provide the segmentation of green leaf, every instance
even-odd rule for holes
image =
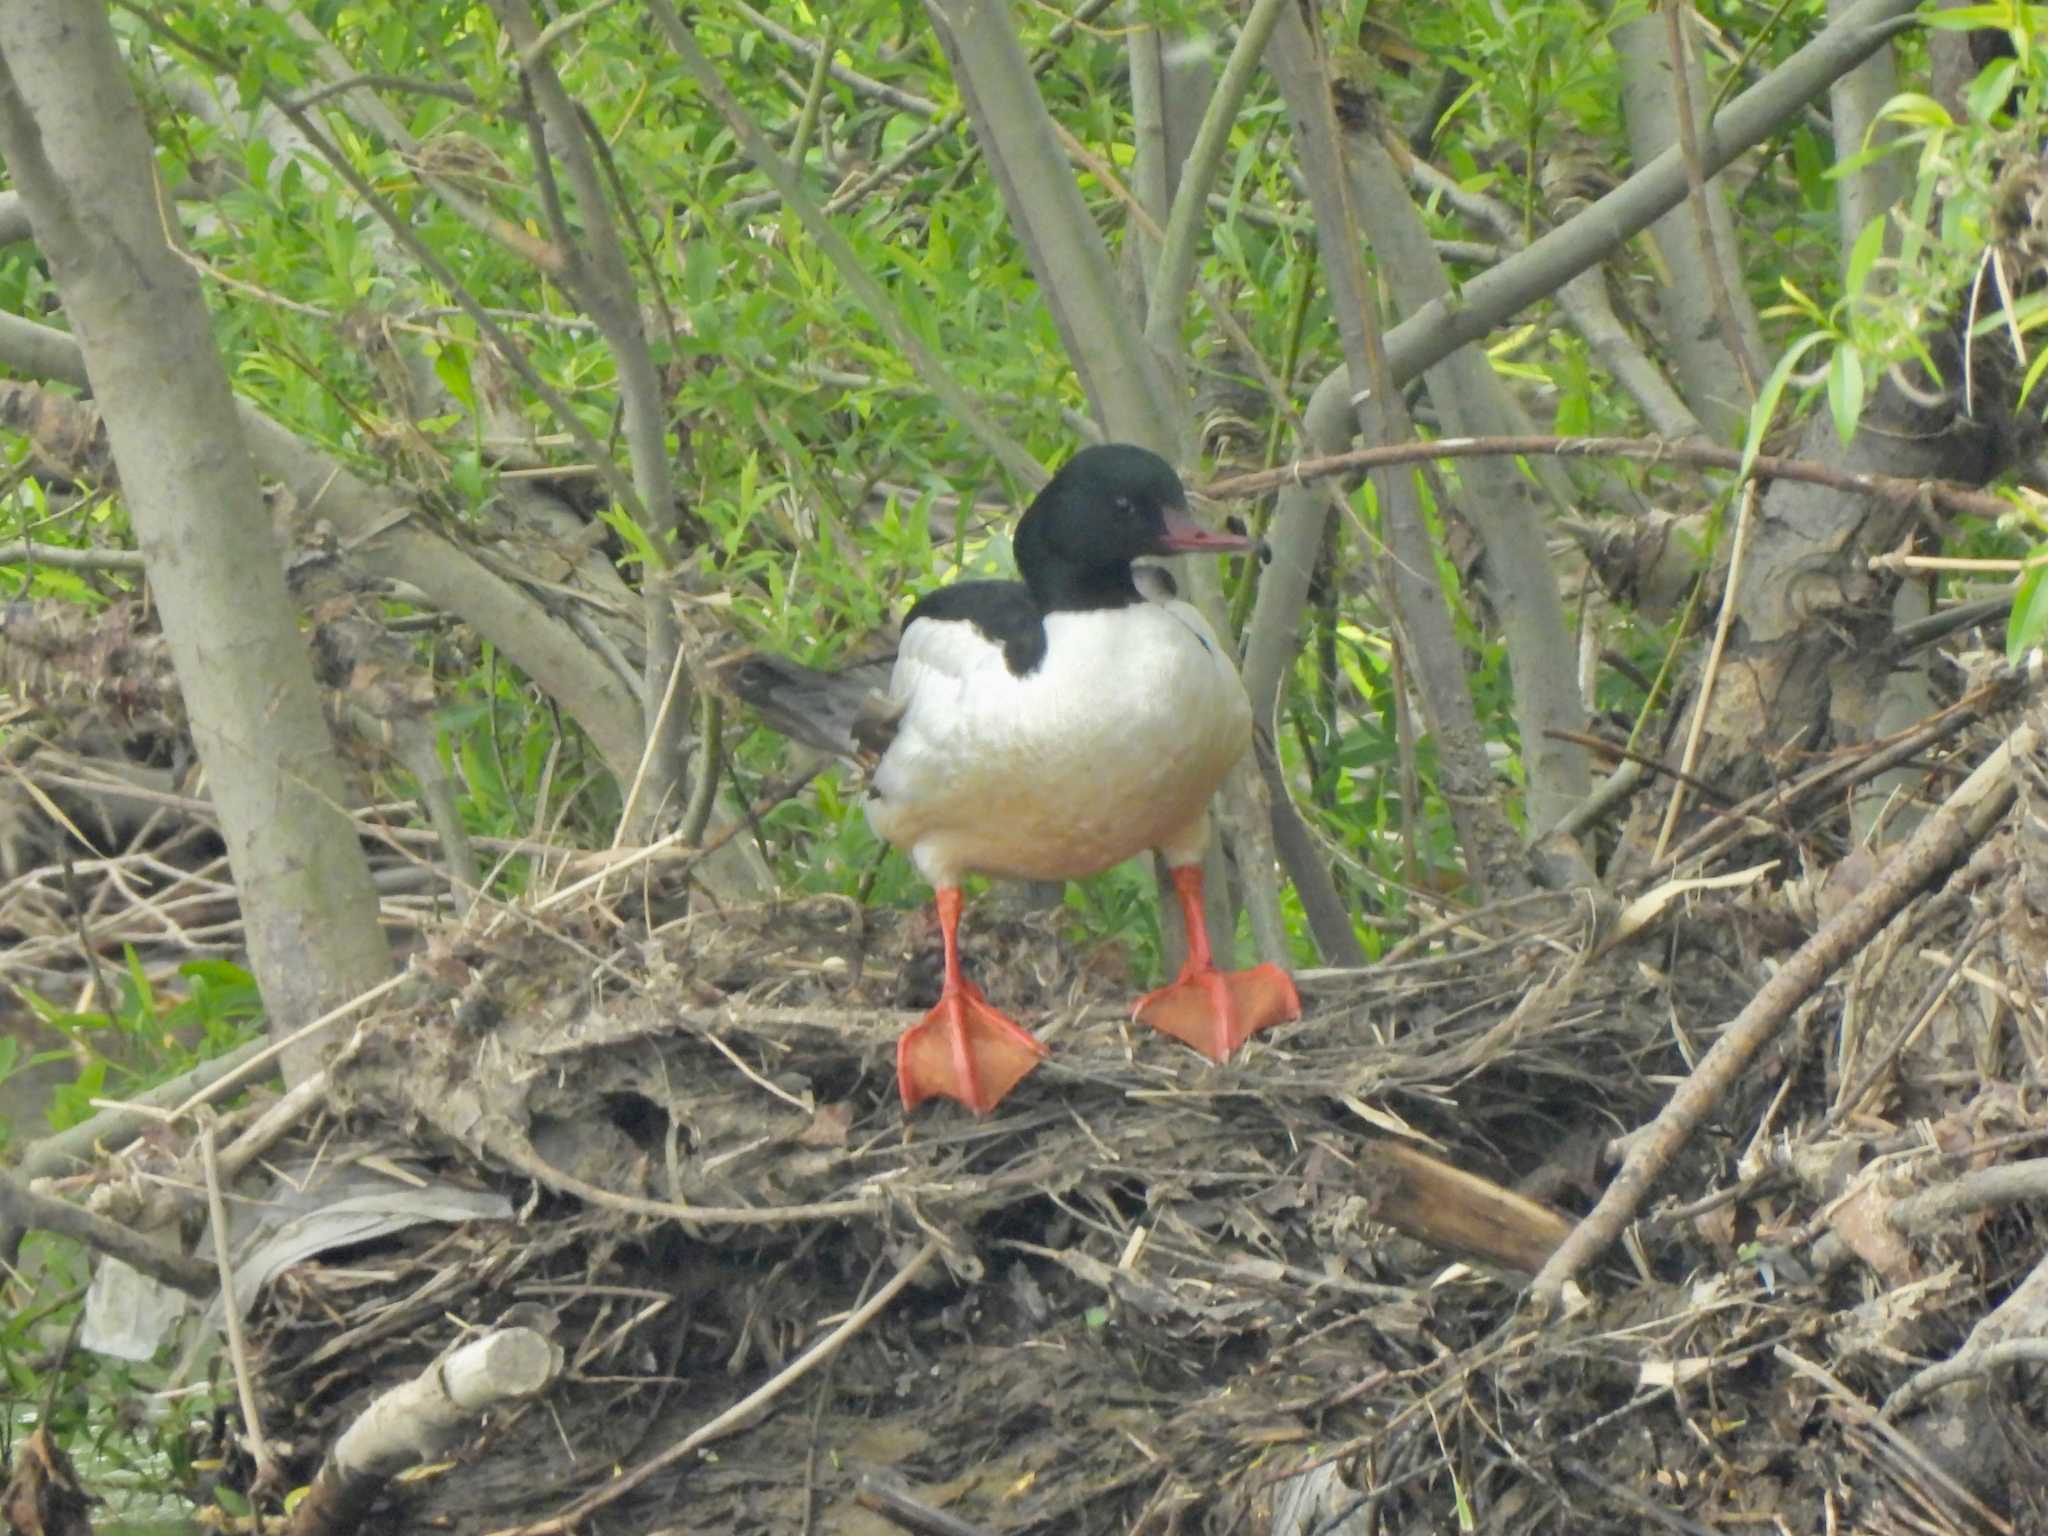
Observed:
[[[654,550],[652,544],[639,524],[623,510],[614,505],[599,512],[600,519],[613,529],[630,548],[632,558],[644,564],[654,564]]]
[[[473,413],[477,410],[476,396],[471,372],[468,349],[457,343],[444,341],[431,346],[435,374],[449,393]]]
[[[2003,30],[2013,22],[2012,7],[2004,4],[1985,4],[1934,10],[1918,18],[1921,25],[1936,30],[1966,31],[1984,29]]]
[[[1858,424],[1865,397],[1866,381],[1861,353],[1852,345],[1844,344],[1837,347],[1830,360],[1827,382],[1827,397],[1840,441],[1846,446],[1852,440]]]
[[[1971,84],[1965,94],[1966,115],[1972,123],[1989,124],[2000,115],[2013,90],[2018,71],[2017,61],[2003,58],[1986,67]]]
[[[1895,95],[1881,107],[1877,116],[1912,128],[1949,128],[1954,126],[1954,119],[1944,104],[1936,98],[1925,94],[1908,92]]]
[[[1775,416],[1779,402],[1801,359],[1815,347],[1831,339],[1827,332],[1817,330],[1801,338],[1780,357],[1751,411],[1749,431],[1746,439],[1739,474],[1745,478],[1750,472],[1764,436]]]
[[[2019,404],[2024,405],[2030,397],[2044,370],[2048,370],[2048,349],[2040,349],[2032,358],[2023,378],[2019,394]]]
[[[2048,564],[2035,565],[2023,572],[2018,583],[2008,623],[2006,650],[2008,662],[2015,665],[2031,650],[2042,643],[2044,634],[2048,634],[2048,590],[2044,590],[2044,578],[2048,578]]]
[[[1889,221],[1889,213],[1882,213],[1870,219],[1856,239],[1845,267],[1843,284],[1845,296],[1853,300],[1862,294],[1871,272],[1883,253],[1885,232]]]

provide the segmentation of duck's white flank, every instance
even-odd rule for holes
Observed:
[[[1115,609],[1053,612],[1044,619],[1048,651],[1041,665],[1022,678],[1010,673],[1001,650],[966,621],[919,620],[908,628],[891,678],[891,696],[907,704],[896,735],[873,778],[867,813],[877,834],[907,851],[933,886],[957,885],[968,872],[1040,880],[1086,876],[1154,847],[1176,865],[1197,861],[1205,848],[1207,799],[1251,742],[1251,709],[1234,665],[1199,613],[1185,602],[1153,600]]]

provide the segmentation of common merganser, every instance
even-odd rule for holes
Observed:
[[[979,1115],[989,1112],[1046,1054],[1040,1041],[990,1005],[962,972],[957,933],[967,874],[1057,881],[1091,875],[1151,848],[1164,854],[1185,920],[1189,947],[1177,979],[1139,999],[1133,1015],[1222,1062],[1254,1031],[1301,1014],[1293,982],[1274,964],[1228,973],[1215,967],[1204,915],[1202,869],[1209,797],[1251,743],[1251,708],[1232,659],[1196,608],[1175,599],[1167,572],[1132,566],[1140,556],[1251,551],[1252,539],[1206,531],[1189,520],[1182,482],[1164,459],[1140,447],[1110,444],[1077,452],[1039,493],[1018,523],[1012,546],[1021,581],[963,580],[923,596],[907,615],[885,695],[876,696],[857,676],[830,677],[780,663],[735,674],[736,691],[756,702],[796,678],[810,701],[808,730],[784,707],[770,714],[778,725],[873,762],[866,812],[876,833],[906,852],[934,890],[945,956],[941,999],[898,1043],[898,1085],[906,1110],[933,1096],[954,1097]]]

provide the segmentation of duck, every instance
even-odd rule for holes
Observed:
[[[897,1041],[897,1084],[906,1113],[931,1097],[953,1098],[979,1116],[991,1112],[1047,1055],[1043,1042],[991,1004],[963,970],[959,933],[969,875],[1058,882],[1093,875],[1149,850],[1162,854],[1186,925],[1186,957],[1175,979],[1137,999],[1132,1016],[1222,1063],[1258,1030],[1301,1016],[1300,999],[1288,974],[1271,962],[1232,972],[1217,967],[1204,913],[1203,869],[1210,797],[1252,743],[1252,710],[1233,658],[1196,607],[1179,599],[1169,572],[1137,561],[1174,554],[1252,554],[1254,539],[1205,529],[1190,517],[1184,485],[1168,461],[1139,445],[1087,446],[1065,461],[1021,515],[1011,545],[1019,580],[961,580],[924,594],[908,611],[883,684],[876,666],[834,675],[757,653],[726,672],[732,691],[760,708],[771,724],[867,767],[866,817],[877,835],[904,852],[933,891],[945,967],[939,1001]]]

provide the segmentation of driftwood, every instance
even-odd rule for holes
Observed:
[[[290,1536],[341,1536],[359,1530],[369,1507],[391,1477],[473,1432],[480,1416],[498,1406],[536,1396],[561,1372],[563,1351],[543,1333],[526,1327],[495,1331],[458,1348],[417,1377],[383,1394],[337,1439],[292,1518]]]

